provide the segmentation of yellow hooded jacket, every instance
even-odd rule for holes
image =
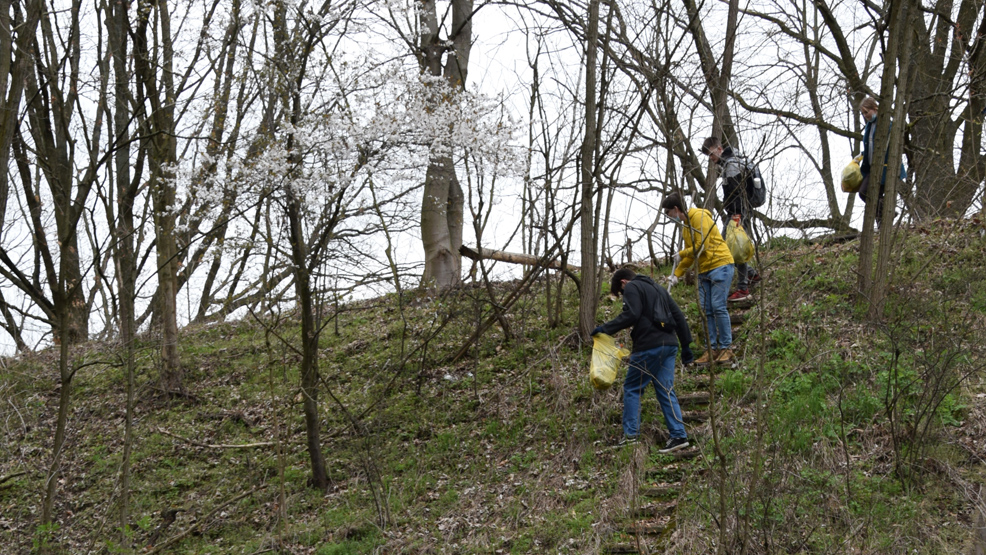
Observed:
[[[704,273],[728,264],[733,264],[734,260],[714,221],[713,215],[707,210],[695,207],[688,209],[688,221],[685,225],[683,236],[686,248],[679,253],[681,261],[674,271],[674,275],[680,278],[694,262],[698,252],[699,273]]]

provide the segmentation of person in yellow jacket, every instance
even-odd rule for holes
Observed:
[[[666,197],[660,206],[667,216],[683,226],[685,249],[679,252],[680,260],[669,279],[669,284],[673,286],[698,259],[698,282],[700,303],[707,319],[711,355],[719,363],[729,362],[733,359],[730,319],[727,306],[727,300],[734,273],[733,258],[715,223],[712,213],[707,210],[695,207],[686,209],[686,205],[679,194],[673,193]],[[703,356],[696,360],[697,365],[709,364],[711,359],[709,349]]]

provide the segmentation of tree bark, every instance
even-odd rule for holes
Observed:
[[[173,62],[174,56],[168,7],[166,3],[157,3],[154,18],[161,26],[155,34],[162,46],[160,59],[153,58],[149,46],[148,33],[153,11],[141,12],[134,38],[134,51],[135,67],[145,94],[144,100],[150,105],[150,114],[144,114],[146,131],[150,134],[148,141],[148,156],[151,168],[150,184],[155,229],[158,290],[156,311],[162,334],[160,387],[167,395],[184,393],[183,378],[178,352],[177,311],[177,246],[175,235],[176,209],[173,168],[177,158],[177,143],[175,135],[175,95]],[[161,71],[160,77],[154,72],[159,66]]]
[[[886,55],[881,96],[885,106],[893,106],[893,121],[900,122],[888,130],[889,136],[886,141],[882,140],[879,124],[877,131],[875,160],[882,160],[881,152],[888,152],[886,168],[886,184],[882,209],[879,247],[873,280],[869,296],[870,300],[868,315],[871,320],[879,320],[883,312],[889,278],[893,241],[893,223],[896,212],[897,194],[905,128],[903,124],[905,111],[909,98],[909,65],[906,59],[911,50],[913,33],[908,31],[915,13],[921,7],[912,0],[895,0],[888,26],[892,31]],[[880,176],[880,168],[878,164],[870,176]],[[895,81],[895,76],[899,61],[900,72]],[[871,187],[878,185],[871,182]]]
[[[129,529],[130,460],[133,447],[133,426],[136,364],[135,360],[136,314],[135,309],[136,287],[136,255],[134,251],[134,208],[137,186],[131,183],[130,165],[131,161],[130,135],[129,131],[130,119],[128,59],[129,2],[107,2],[107,36],[112,58],[115,87],[113,115],[115,150],[115,183],[117,195],[117,222],[110,222],[114,238],[114,254],[119,294],[120,343],[123,351],[126,398],[123,451],[120,469],[120,511],[119,515],[121,543],[129,551]]]
[[[541,257],[534,255],[508,252],[483,248],[479,248],[473,249],[463,245],[458,252],[462,255],[473,260],[479,260],[488,259],[517,264],[529,265],[533,266],[541,263]],[[565,269],[575,271],[580,271],[579,267],[564,264],[558,257],[544,264],[544,268],[553,269]]]
[[[458,253],[462,243],[464,197],[455,172],[454,163],[451,156],[440,156],[430,159],[425,180],[421,219],[421,233],[425,256],[424,284],[433,284],[440,288],[450,287],[461,281],[461,259]]]
[[[581,277],[579,320],[579,332],[584,341],[590,341],[591,330],[595,327],[599,293],[598,276],[598,232],[593,205],[593,200],[595,193],[595,155],[597,135],[596,130],[596,72],[598,45],[599,0],[590,0],[586,37],[585,76],[585,127],[580,157],[581,165],[581,196],[580,211],[582,272]]]
[[[952,12],[952,0],[937,0],[934,9],[937,25],[934,30],[927,28],[925,17],[913,18],[908,28],[916,34],[910,60],[913,82],[908,113],[910,121],[908,153],[912,163],[914,189],[907,194],[910,212],[918,220],[940,217],[962,217],[970,207],[986,173],[986,155],[982,147],[982,113],[986,105],[986,39],[983,35],[986,24],[981,16],[984,9],[982,0],[962,0],[954,23],[946,16]],[[948,117],[953,90],[960,70],[967,73],[969,78],[967,104],[955,120]],[[955,155],[956,136],[961,128],[962,134],[957,169]]]
[[[457,178],[452,154],[442,153],[430,157],[424,185],[421,213],[421,236],[426,258],[422,284],[445,288],[461,283],[461,260],[458,249],[462,246],[464,204],[464,196]],[[435,0],[423,0],[419,11],[420,39],[417,54],[421,71],[434,76],[443,76],[454,92],[464,90],[467,78],[468,64],[472,41],[473,0],[451,0],[452,24],[447,41],[440,38],[440,27]],[[446,102],[440,95],[435,95],[434,103]],[[443,145],[448,149],[453,145]]]
[[[19,112],[24,90],[26,73],[31,71],[31,48],[40,18],[41,10],[41,0],[31,0],[25,4],[25,21],[19,22],[17,33],[13,32],[10,19],[10,8],[11,0],[0,0],[0,32],[6,40],[0,41],[0,94],[7,93],[0,108],[0,229],[4,229],[6,207],[9,191],[8,177],[11,148],[19,125]]]

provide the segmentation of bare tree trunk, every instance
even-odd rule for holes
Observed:
[[[713,127],[712,136],[719,138],[724,145],[739,147],[739,139],[727,104],[732,67],[738,12],[738,0],[729,0],[727,17],[726,40],[723,53],[721,67],[717,63],[701,22],[701,14],[694,0],[684,0],[688,16],[688,29],[692,36],[698,53],[703,75],[710,91],[713,113]],[[715,164],[710,157],[704,185],[705,193],[703,208],[710,209],[716,205],[716,174]]]
[[[456,176],[454,162],[450,154],[441,154],[430,158],[425,180],[421,212],[421,233],[425,256],[425,267],[421,284],[445,288],[461,283],[461,260],[458,249],[462,246],[464,196]],[[442,40],[439,33],[439,23],[436,0],[422,0],[419,13],[421,31],[418,55],[420,69],[434,76],[442,75],[455,90],[464,90],[472,41],[473,0],[451,0],[452,24],[448,39]],[[445,102],[437,94],[434,102]],[[447,56],[443,66],[443,56]]]
[[[862,231],[860,235],[859,258],[859,264],[857,278],[857,291],[856,302],[857,306],[862,306],[868,302],[872,283],[872,275],[874,244],[874,226],[877,202],[864,203],[864,217]],[[879,169],[873,169],[870,175],[870,179],[879,178]],[[879,187],[878,183],[871,186],[870,190],[876,192]],[[879,128],[876,133],[879,137]],[[876,159],[876,153],[872,156]]]
[[[479,247],[475,249],[464,246],[458,252],[466,257],[477,261],[487,259],[517,264],[520,264],[533,266],[541,263],[540,256],[502,251]],[[563,263],[560,258],[556,258],[547,262],[543,267],[551,269],[565,269],[579,271],[579,267],[569,266]]]
[[[33,271],[23,272],[2,247],[0,252],[5,278],[32,300],[48,319],[56,342],[59,346],[59,405],[50,466],[47,470],[42,502],[41,525],[52,522],[66,440],[74,372],[68,364],[73,343],[87,338],[89,309],[83,289],[83,277],[77,230],[91,190],[103,163],[96,150],[101,142],[103,115],[99,110],[86,126],[74,126],[80,86],[79,60],[81,55],[79,4],[77,0],[73,5],[67,28],[54,29],[51,13],[41,14],[40,2],[28,2],[26,19],[16,32],[17,60],[12,63],[9,38],[0,49],[0,66],[13,67],[6,93],[12,104],[2,106],[0,127],[6,160],[13,155],[23,189],[22,198],[28,217],[23,223],[30,227],[36,253]],[[48,186],[54,216],[55,250],[48,238],[50,228],[41,205],[43,184]],[[77,167],[75,161],[77,141],[89,147],[87,164]],[[21,92],[26,92],[26,121],[17,121]],[[91,92],[106,98],[106,75]],[[17,124],[30,131],[31,144],[27,144]],[[10,182],[6,162],[3,168],[4,188]],[[10,33],[9,20],[2,19],[3,32]],[[0,7],[8,15],[9,3]],[[52,47],[41,52],[40,44]],[[36,183],[31,180],[36,174],[41,174]],[[35,36],[40,27],[41,37]]]
[[[961,0],[954,23],[946,15],[953,11],[953,1],[935,1],[933,11],[937,25],[934,29],[927,28],[925,18],[915,18],[907,24],[908,30],[916,34],[914,47],[909,57],[913,78],[912,101],[907,112],[910,118],[909,145],[915,188],[908,196],[911,212],[918,220],[939,217],[962,217],[970,207],[986,173],[986,156],[982,147],[983,110],[986,106],[986,54],[984,46],[986,23],[983,19],[984,3],[980,0]],[[968,104],[955,120],[942,114],[949,114],[952,95],[946,92],[961,87],[955,84],[962,72],[968,75]],[[956,135],[962,128],[962,135],[957,170],[955,163]]]
[[[149,156],[151,167],[150,187],[153,204],[157,257],[158,293],[156,310],[162,330],[162,368],[159,385],[167,393],[182,393],[184,389],[178,350],[177,317],[177,245],[175,237],[175,193],[172,168],[177,158],[177,144],[175,136],[175,95],[173,61],[174,57],[168,7],[166,3],[158,3],[156,17],[160,27],[159,32],[154,33],[161,44],[161,59],[152,59],[148,41],[148,30],[152,13],[142,13],[135,32],[134,55],[136,69],[152,112],[143,116],[147,119],[146,129],[153,135],[149,139]],[[154,71],[161,67],[160,78]]]
[[[599,0],[590,0],[586,37],[585,118],[585,128],[581,150],[581,171],[582,191],[580,209],[581,243],[581,257],[582,263],[579,318],[579,332],[584,341],[589,341],[591,330],[595,327],[599,293],[598,274],[598,233],[593,205],[593,199],[595,192],[595,149],[597,136],[596,131],[596,72],[598,45],[599,9]]]
[[[302,161],[302,156],[295,151],[295,135],[290,131],[286,144],[289,166],[283,189],[286,215],[288,219],[291,244],[291,260],[301,322],[301,391],[305,424],[307,449],[312,468],[312,487],[324,492],[328,487],[325,458],[321,448],[319,407],[318,402],[318,345],[320,329],[316,321],[316,302],[312,284],[312,269],[319,254],[312,253],[305,233],[302,206],[292,179]],[[320,35],[321,26],[313,24],[303,36],[300,44],[292,42],[292,33],[288,26],[288,8],[286,2],[278,2],[276,6],[275,27],[275,40],[278,59],[293,69],[291,76],[276,84],[282,92],[280,98],[293,130],[302,119],[301,87],[304,83],[310,54]]]
[[[117,195],[117,222],[110,222],[114,232],[114,253],[119,294],[120,342],[123,352],[126,381],[126,398],[123,453],[120,469],[120,518],[121,546],[130,551],[129,524],[130,462],[133,445],[133,430],[135,378],[135,335],[136,262],[134,248],[134,205],[137,188],[130,181],[131,150],[129,146],[130,137],[129,82],[127,63],[128,58],[129,4],[121,2],[107,2],[107,35],[112,56],[115,90],[113,110],[115,150],[115,180]]]
[[[702,19],[699,9],[694,0],[684,0],[688,16],[688,28],[693,37],[706,83],[710,90],[714,117],[713,126],[713,136],[719,137],[724,144],[738,146],[738,137],[727,104],[729,85],[731,74],[738,13],[738,0],[729,0],[727,18],[726,42],[723,54],[721,69],[718,65],[701,23]]]
[[[879,123],[891,124],[888,122],[878,122],[875,155],[875,160],[882,160],[883,145],[889,145],[886,168],[886,184],[882,209],[879,248],[871,289],[868,315],[871,320],[877,320],[882,316],[889,275],[894,234],[893,224],[896,211],[900,161],[903,153],[905,107],[908,102],[909,73],[910,65],[904,58],[910,55],[912,42],[911,20],[920,7],[913,4],[913,0],[896,0],[893,5],[888,27],[892,30],[884,63],[883,81],[881,95],[884,106],[893,106],[893,119],[897,124],[888,129],[889,136],[886,141],[881,139]],[[880,175],[880,165],[876,164],[876,171],[871,171],[871,177]],[[899,77],[895,80],[898,58],[901,58]],[[879,184],[871,182],[870,191]]]
[[[461,260],[458,249],[462,244],[463,208],[464,197],[455,172],[454,163],[451,156],[441,156],[430,159],[425,181],[421,220],[421,232],[425,255],[425,268],[422,282],[444,288],[460,283],[461,278]]]
[[[170,211],[174,204],[174,188],[169,182],[170,175],[162,175],[164,168],[159,166],[158,178],[152,178],[152,194],[154,202],[154,215],[157,244],[158,279],[160,294],[159,300],[160,320],[162,339],[161,353],[162,363],[160,386],[166,394],[180,394],[184,391],[182,371],[178,354],[177,305],[177,282],[175,230],[175,217]]]
[[[308,452],[312,467],[312,483],[315,488],[324,491],[329,487],[324,456],[321,450],[320,431],[320,421],[318,411],[318,376],[317,369],[318,347],[318,335],[314,317],[314,304],[308,268],[308,255],[303,231],[300,205],[290,185],[285,189],[286,205],[290,227],[292,260],[295,266],[295,285],[301,317],[302,360],[301,365],[301,386]]]
[[[61,342],[59,349],[59,363],[60,387],[58,413],[52,451],[52,460],[45,477],[45,490],[42,508],[41,524],[46,525],[52,522],[54,500],[57,492],[69,413],[73,372],[70,370],[68,362],[70,352],[71,342],[66,339]],[[64,311],[60,315],[59,325],[67,325],[68,318]]]
[[[869,176],[870,183],[867,195],[868,200],[865,205],[863,227],[860,239],[857,302],[860,307],[864,304],[871,308],[874,291],[873,268],[873,257],[875,246],[875,235],[874,228],[880,196],[881,182],[884,171],[882,162],[888,152],[891,117],[890,110],[885,110],[884,117],[878,117],[875,133],[871,168]],[[890,26],[891,31],[884,54],[884,70],[882,76],[880,105],[887,107],[891,107],[895,84],[899,31],[895,28]],[[902,4],[901,0],[890,5],[886,20],[894,19],[899,18],[899,9]],[[884,203],[896,205],[896,199],[884,194]],[[883,222],[884,226],[892,225],[892,221]],[[888,169],[887,174],[893,173]]]
[[[9,191],[8,169],[12,145],[19,126],[19,111],[25,83],[25,74],[31,72],[31,47],[41,14],[41,0],[32,0],[26,3],[25,20],[21,22],[16,32],[11,28],[10,13],[11,0],[0,0],[0,31],[6,40],[0,42],[0,94],[6,93],[0,111],[0,229],[5,229],[4,222]]]

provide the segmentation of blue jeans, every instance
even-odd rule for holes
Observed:
[[[672,438],[687,438],[681,415],[681,410],[673,388],[676,355],[678,350],[678,345],[666,345],[642,352],[632,353],[629,359],[629,366],[624,384],[623,429],[625,436],[635,437],[639,434],[640,416],[640,399],[648,384],[653,383],[667,427]]]
[[[709,333],[710,346],[714,349],[724,349],[730,347],[732,340],[731,334],[730,319],[727,306],[727,299],[734,273],[734,267],[731,263],[698,275],[699,295],[700,304],[706,316]]]

